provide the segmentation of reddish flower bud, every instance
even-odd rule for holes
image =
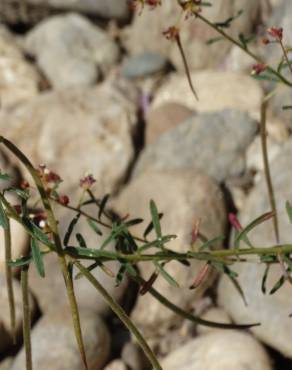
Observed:
[[[172,26],[167,29],[168,30],[163,31],[163,35],[169,40],[174,40],[178,38],[179,34],[179,29],[177,27],[173,26]]]
[[[278,41],[282,41],[283,35],[283,28],[280,28],[272,27],[267,29],[268,34],[276,40]]]
[[[18,215],[20,215],[22,211],[21,206],[22,205],[14,205],[13,207]]]
[[[242,230],[242,227],[237,217],[234,213],[230,213],[229,216],[229,221],[234,228],[238,231]]]
[[[267,65],[262,63],[258,63],[258,64],[253,65],[251,74],[254,75],[258,75],[265,70],[266,70],[267,66]]]
[[[29,183],[27,181],[23,180],[22,182],[21,180],[20,187],[22,189],[26,189],[30,187]]]
[[[86,176],[80,180],[80,187],[81,187],[86,190],[88,190],[96,181],[93,176],[93,175],[90,174]]]
[[[270,43],[270,40],[267,38],[262,38],[261,42],[265,45],[266,45]]]
[[[70,201],[68,196],[66,195],[61,195],[63,196],[59,196],[58,201],[59,203],[65,206],[66,206],[68,205]]]

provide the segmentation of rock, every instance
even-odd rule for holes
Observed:
[[[183,70],[183,66],[182,59],[175,42],[168,41],[162,33],[170,27],[177,24],[177,21],[181,13],[181,9],[175,1],[164,1],[161,6],[157,7],[153,12],[145,8],[141,15],[138,11],[134,17],[133,23],[125,33],[124,42],[131,54],[138,54],[145,51],[154,51],[169,57],[173,63],[178,69]],[[210,39],[218,36],[218,34],[198,19],[191,16],[181,22],[180,35],[183,46],[190,69],[197,69],[210,68],[218,65],[222,62],[231,46],[228,42],[223,41],[210,45],[206,45],[206,41]],[[239,9],[244,9],[244,13],[235,21],[233,22],[228,30],[229,34],[237,37],[239,33],[249,31],[255,18],[259,4],[251,0],[243,0],[232,2],[225,0],[221,0],[216,2],[212,3],[212,7],[204,7],[203,11],[203,15],[213,22],[221,22],[236,14]]]
[[[219,189],[211,179],[197,172],[185,170],[175,170],[171,171],[147,172],[135,178],[121,193],[113,202],[114,207],[121,215],[128,214],[132,217],[144,218],[145,222],[132,228],[133,232],[137,235],[142,235],[144,230],[150,221],[149,200],[154,199],[157,204],[158,210],[164,214],[161,222],[163,235],[176,234],[178,238],[168,243],[167,247],[175,251],[183,252],[189,248],[191,231],[195,221],[201,220],[201,232],[211,238],[223,234],[225,225],[225,210],[223,198]],[[174,261],[167,264],[165,268],[179,284],[180,288],[173,287],[160,275],[153,286],[166,297],[183,309],[187,309],[198,299],[213,280],[213,273],[207,275],[205,282],[200,288],[194,291],[188,288],[202,266],[201,262],[193,260],[189,268]],[[162,332],[167,328],[176,325],[180,320],[176,315],[153,298],[149,293],[139,297],[132,313],[132,318],[144,332],[145,336],[152,337]],[[147,280],[155,270],[154,264],[145,262],[139,265],[143,277]],[[153,240],[155,235],[152,230],[148,240]]]
[[[118,2],[115,0],[67,0],[28,0],[23,5],[22,0],[1,0],[0,9],[0,16],[6,21],[16,23],[21,21],[25,23],[36,23],[43,18],[48,16],[52,13],[56,13],[56,10],[63,11],[72,11],[81,12],[93,16],[97,16],[109,19],[118,19],[116,20],[124,21],[128,19],[130,12],[127,0],[119,0]]]
[[[180,75],[175,73],[171,75],[169,79],[157,92],[153,103],[153,107],[157,107],[168,102],[173,102],[182,104],[198,112],[211,112],[220,111],[224,109],[235,109],[250,112],[254,117],[259,117],[260,107],[263,97],[263,92],[258,82],[248,76],[242,74],[231,72],[220,72],[207,70],[199,72],[192,73],[191,77],[199,98],[198,102],[195,98],[188,84],[185,74]],[[246,94],[247,90],[250,93]]]
[[[118,47],[105,32],[92,24],[85,17],[72,13],[71,14],[56,16],[43,21],[27,34],[25,41],[25,48],[27,52],[35,57],[39,66],[51,83],[56,88],[60,88],[76,86],[88,86],[93,84],[98,80],[100,73],[106,74],[109,70],[116,62],[119,57],[119,51]]]
[[[123,361],[116,359],[118,360],[114,360],[109,363],[104,369],[105,370],[127,370],[127,366],[125,365]]]
[[[259,171],[263,171],[264,167],[261,140],[260,136],[257,136],[248,148],[246,153],[247,163],[247,168],[252,170]],[[278,143],[268,137],[267,142],[268,154],[270,162],[271,161],[278,155],[282,148],[283,144]]]
[[[0,370],[10,370],[12,362],[13,362],[13,358],[9,357],[5,359],[6,360],[1,361],[0,366]]]
[[[265,350],[255,339],[248,334],[236,331],[221,331],[205,335],[192,340],[184,346],[179,348],[162,360],[161,364],[164,370],[198,370],[202,369],[207,370],[245,370],[249,369],[258,370],[271,370],[272,366]]]
[[[146,116],[146,130],[145,134],[146,138],[145,140],[147,145],[152,143],[164,133],[177,126],[185,120],[191,117],[195,112],[183,105],[176,103],[170,102],[161,105],[156,108],[148,110]]]
[[[253,65],[256,64],[255,60],[251,57],[244,51],[238,47],[237,46],[233,46],[228,54],[226,59],[223,64],[224,68],[224,70],[228,71],[239,72],[244,72],[251,73]],[[258,54],[258,50],[257,47],[251,44],[250,46],[249,44],[249,49],[256,55]]]
[[[219,181],[224,181],[226,178],[239,175],[243,173],[245,168],[245,150],[255,136],[257,129],[256,123],[245,113],[233,110],[226,110],[221,112],[200,114],[193,116],[175,128],[165,133],[154,143],[145,148],[141,154],[134,170],[135,176],[148,170],[149,169],[158,171],[167,169],[190,168],[194,170],[202,170]]]
[[[151,366],[149,363],[149,361],[146,356],[142,350],[139,346],[132,342],[127,342],[123,348],[122,351],[121,355],[122,359],[127,366],[132,370],[146,370],[150,368]]]
[[[233,323],[232,322],[228,314],[222,308],[218,307],[210,307],[202,316],[201,314],[201,318],[208,321],[224,323],[229,324]],[[225,329],[216,328],[200,325],[198,325],[197,330],[199,335],[207,334],[224,330]]]
[[[31,64],[27,62],[22,54],[17,42],[15,38],[4,26],[0,26],[0,107],[3,108],[7,107],[9,108],[21,102],[26,101],[34,97],[38,94],[38,85],[40,81],[40,78],[35,68]]]
[[[40,277],[33,265],[30,272],[29,285],[36,298],[41,309],[45,313],[50,311],[58,306],[68,304],[68,299],[62,275],[56,255],[47,255],[44,259],[46,276],[44,280]],[[90,309],[98,314],[106,315],[110,312],[110,308],[99,293],[84,276],[74,281],[75,293],[79,307]],[[109,234],[106,228],[101,226],[100,228],[103,232],[103,236],[98,236],[88,225],[85,219],[81,217],[74,229],[70,241],[70,245],[78,245],[75,234],[80,233],[86,241],[88,247],[95,248],[99,248],[102,242]],[[117,288],[115,278],[109,276],[102,270],[98,267],[91,271],[98,280],[108,292],[116,301],[120,302],[125,292],[127,286],[127,282],[125,279]],[[63,239],[70,223],[76,213],[65,211],[57,212],[60,216],[60,220],[59,227],[62,239]],[[105,264],[116,276],[121,263],[113,261]],[[98,213],[96,207],[87,206],[82,209],[95,217]],[[84,266],[89,266],[94,261],[83,261]],[[77,268],[74,272],[74,277],[78,272]],[[108,248],[113,248],[112,243]]]
[[[32,351],[32,359],[34,367],[39,370],[45,370],[49,369],[60,370],[80,370],[83,366],[76,342],[71,315],[66,308],[59,309],[41,318],[33,328],[31,333]],[[98,370],[103,369],[103,366],[109,354],[110,340],[110,336],[107,328],[102,320],[98,317],[94,311],[81,309],[80,311],[84,345],[89,367],[89,370]],[[23,348],[17,355],[13,364],[10,370],[21,370],[25,368],[25,352]]]
[[[239,282],[244,292],[248,303],[247,308],[243,305],[237,293],[225,278],[221,279],[218,292],[219,302],[237,323],[250,322],[260,322],[261,326],[250,329],[259,339],[288,357],[292,358],[292,351],[290,346],[292,327],[292,322],[289,316],[291,312],[291,302],[289,298],[291,293],[291,285],[287,283],[272,295],[268,294],[282,274],[281,266],[275,265],[271,266],[267,282],[267,295],[262,293],[261,286],[265,265],[256,263],[244,263],[231,267],[239,273]],[[281,152],[271,164],[271,173],[277,205],[281,244],[291,243],[291,226],[285,208],[286,201],[292,201],[292,192],[290,184],[292,176],[292,168],[290,159],[292,154],[292,142],[290,138],[283,147]],[[263,176],[251,192],[239,217],[240,221],[243,227],[262,214],[270,210],[266,185]],[[275,239],[272,221],[270,220],[259,225],[249,233],[249,238],[254,246],[266,247],[275,245]]]
[[[6,278],[4,273],[0,270],[0,304],[1,308],[0,317],[0,353],[2,353],[8,349],[12,344],[12,340],[10,334],[10,317],[9,304],[7,295],[7,291]],[[15,303],[16,321],[16,336],[19,340],[22,332],[22,320],[23,316],[22,311],[22,296],[20,284],[16,279],[13,279],[13,287]],[[30,295],[30,303],[31,317],[33,318],[35,311],[35,305],[34,301]]]
[[[134,150],[132,140],[136,127],[136,102],[130,101],[133,90],[132,85],[117,82],[107,82],[96,88],[86,88],[66,89],[43,94],[27,103],[0,115],[0,125],[2,134],[12,140],[31,160],[35,165],[44,163],[50,168],[60,174],[64,182],[64,191],[71,187],[78,187],[79,179],[89,172],[98,180],[98,196],[113,192],[123,180],[134,155]]]
[[[145,52],[135,56],[130,57],[124,61],[122,66],[121,73],[125,78],[133,79],[138,78],[145,77],[162,71],[166,68],[167,64],[167,59],[161,55],[157,53],[149,52]]]
[[[25,255],[28,250],[29,243],[28,239],[28,235],[22,226],[17,222],[12,219],[10,220],[11,234],[11,245],[12,259],[16,259],[21,257]],[[5,261],[4,230],[1,226],[0,233],[0,271],[5,272]],[[19,271],[19,268],[12,269],[16,272]]]

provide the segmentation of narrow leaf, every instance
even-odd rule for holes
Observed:
[[[271,295],[274,294],[277,290],[281,288],[284,283],[286,279],[284,275],[282,275],[280,279],[279,279],[271,290],[269,294]]]
[[[6,173],[4,173],[0,172],[0,180],[8,181],[11,180],[11,176]]]
[[[288,215],[290,223],[292,223],[292,207],[289,201],[286,201],[286,211]]]
[[[104,212],[105,208],[110,196],[109,194],[106,194],[102,199],[100,203],[98,217],[99,220]]]
[[[97,222],[94,221],[88,218],[87,221],[89,225],[96,234],[101,236],[103,235],[101,230],[99,228]]]
[[[156,262],[154,262],[154,263],[157,268],[159,272],[171,286],[175,287],[179,287],[178,283],[175,280],[164,268],[160,263]]]
[[[151,221],[146,228],[143,234],[143,237],[146,238],[150,232],[154,229],[154,226],[153,221]],[[158,216],[159,216],[159,220],[161,220],[163,216],[163,213],[159,213]]]
[[[270,264],[266,264],[266,266],[262,280],[261,287],[261,291],[262,289],[263,294],[266,294],[266,284],[269,271],[270,267]]]
[[[0,200],[0,226],[1,226],[5,229],[7,229],[9,227],[8,224],[8,220],[6,215],[5,212],[2,202]]]
[[[67,246],[69,242],[70,238],[74,228],[76,225],[79,219],[81,214],[79,212],[71,221],[68,227],[66,234],[65,234],[63,242],[65,246]]]
[[[79,233],[77,233],[76,236],[77,241],[80,247],[83,248],[87,248],[87,245],[85,240],[83,236]]]
[[[161,227],[160,220],[156,204],[155,203],[152,199],[150,202],[150,210],[153,224],[156,234],[158,238],[161,238],[162,234],[161,231]]]
[[[43,262],[42,254],[36,240],[33,238],[31,238],[31,247],[32,257],[35,265],[38,272],[41,277],[45,277],[44,263]]]

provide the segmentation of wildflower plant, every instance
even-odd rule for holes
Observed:
[[[138,218],[119,218],[108,209],[108,194],[101,199],[95,197],[93,189],[94,178],[90,173],[80,181],[82,196],[77,205],[65,194],[60,193],[61,177],[45,166],[34,167],[27,157],[9,140],[0,135],[0,144],[10,151],[28,171],[32,179],[30,183],[24,181],[17,187],[8,186],[10,178],[6,173],[0,173],[0,179],[4,186],[0,194],[0,225],[4,229],[7,289],[10,308],[11,336],[16,342],[16,330],[15,307],[12,280],[12,267],[21,268],[21,281],[23,301],[23,335],[26,352],[26,370],[32,370],[30,330],[30,317],[28,293],[28,276],[30,264],[34,264],[41,278],[45,278],[46,273],[43,261],[47,254],[57,253],[60,271],[63,275],[71,310],[74,329],[79,351],[86,370],[88,368],[82,336],[82,328],[74,288],[74,280],[82,277],[95,287],[113,311],[133,334],[156,370],[162,369],[155,355],[138,329],[119,305],[109,294],[91,272],[95,269],[100,269],[119,285],[126,276],[139,284],[139,295],[150,294],[162,304],[180,316],[197,324],[227,329],[245,329],[261,324],[257,323],[227,324],[208,321],[193,315],[174,304],[155,289],[155,282],[158,276],[167,280],[169,284],[178,287],[178,284],[164,267],[171,261],[176,261],[188,268],[192,259],[203,261],[203,267],[190,283],[190,289],[196,289],[204,280],[210,270],[215,270],[228,276],[246,304],[243,292],[237,280],[238,275],[232,268],[233,264],[246,262],[246,257],[250,255],[258,256],[254,261],[264,263],[266,267],[262,280],[262,291],[266,293],[266,281],[271,264],[279,263],[283,273],[270,292],[275,293],[286,280],[291,281],[292,263],[292,244],[279,244],[277,212],[268,159],[266,137],[266,107],[271,94],[264,99],[261,110],[261,134],[265,174],[271,211],[262,215],[246,225],[241,225],[235,214],[229,214],[229,220],[235,231],[233,247],[229,249],[214,249],[215,242],[224,240],[224,236],[220,235],[211,240],[201,233],[199,221],[190,230],[191,242],[187,252],[179,253],[168,248],[168,243],[177,237],[173,235],[165,235],[161,227],[161,214],[153,200],[149,200],[149,211],[152,219],[142,235],[134,235],[131,227],[144,221]],[[283,43],[283,29],[274,27],[268,29],[266,37],[262,40],[263,44],[275,43],[282,49],[282,57],[275,69],[250,50],[249,45],[252,38],[248,35],[239,34],[237,39],[228,35],[228,28],[243,12],[238,12],[235,16],[214,24],[204,16],[204,7],[213,6],[209,2],[198,0],[177,0],[180,11],[178,23],[161,32],[171,41],[176,42],[183,60],[188,82],[196,98],[199,99],[193,85],[188,65],[180,38],[180,32],[184,19],[192,17],[194,22],[203,22],[216,31],[218,35],[238,47],[254,59],[255,63],[251,72],[254,77],[286,85],[292,88],[292,83],[283,73],[288,69],[292,71],[289,56],[290,49]],[[15,260],[11,256],[11,219],[20,223],[30,237],[30,249],[27,255]],[[258,247],[253,245],[249,238],[249,232],[268,219],[274,219],[276,245],[269,247]],[[88,245],[86,238],[80,234],[76,234],[76,243],[71,241],[71,236],[80,218],[85,218],[90,229],[103,238],[98,248]],[[72,212],[72,220],[63,239],[61,238],[54,210],[55,206],[64,207]],[[175,0],[133,0],[131,4],[138,12],[145,11],[146,6],[153,11],[165,1]],[[153,265],[153,273],[146,282],[139,273],[139,264],[150,261]],[[109,261],[119,262],[119,270],[116,275],[106,266]],[[96,218],[86,212],[83,207],[88,204],[96,205]],[[11,204],[7,196],[11,191],[20,199],[18,204]],[[286,208],[288,217],[292,223],[292,207],[287,201]],[[148,237],[153,229],[156,233],[154,238]],[[37,204],[33,195],[37,190],[38,196]],[[107,228],[110,234],[104,235],[103,228]],[[91,261],[86,268],[82,261]],[[111,242],[114,246],[114,250],[108,250]]]

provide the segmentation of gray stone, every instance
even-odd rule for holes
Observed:
[[[167,64],[167,59],[161,55],[157,53],[150,52],[146,52],[136,56],[132,56],[124,61],[121,72],[124,77],[131,79],[139,78],[144,77],[160,72],[164,70]]]
[[[4,26],[0,26],[0,108],[8,108],[34,97],[38,94],[38,86],[40,79],[40,77],[33,65],[26,61],[15,38]]]
[[[41,370],[53,369],[56,370],[79,370],[83,368],[81,357],[76,342],[71,314],[65,307],[61,308],[41,318],[33,328],[31,333],[32,351],[32,359],[34,368]],[[110,336],[106,326],[94,311],[84,309],[80,311],[84,345],[89,367],[89,370],[98,370],[103,369],[103,366],[109,354],[110,340]],[[25,352],[23,348],[17,355],[13,364],[10,370],[23,370],[25,367]]]
[[[201,220],[201,232],[211,238],[224,233],[225,221],[226,216],[223,198],[219,188],[209,177],[193,171],[174,170],[172,171],[148,172],[136,178],[129,184],[113,202],[115,208],[121,215],[128,214],[132,217],[140,217],[145,220],[142,224],[132,227],[133,233],[141,235],[151,219],[149,208],[149,199],[154,199],[157,204],[158,210],[164,214],[161,222],[163,235],[176,234],[178,238],[167,243],[167,247],[175,251],[184,252],[190,249],[190,234],[195,221]],[[201,297],[206,288],[212,283],[214,276],[212,272],[206,276],[204,283],[197,290],[190,290],[189,287],[203,264],[199,261],[193,260],[189,268],[174,261],[169,263],[165,266],[167,272],[171,274],[181,287],[173,287],[160,275],[153,286],[174,303],[186,309]],[[179,317],[162,305],[149,294],[139,297],[132,313],[132,318],[142,329],[147,337],[151,337],[162,334],[168,328],[180,323]],[[147,280],[155,270],[155,266],[149,262],[139,264],[142,276]],[[149,236],[150,241],[154,238],[154,231]]]
[[[146,50],[160,53],[168,57],[178,69],[183,70],[183,66],[182,59],[175,42],[168,41],[162,33],[171,26],[176,25],[181,13],[181,9],[178,5],[176,1],[162,1],[162,5],[158,7],[153,11],[145,8],[142,14],[136,13],[132,24],[125,33],[125,45],[132,54],[138,54]],[[231,46],[228,42],[219,42],[212,45],[206,45],[206,41],[211,38],[218,37],[218,34],[201,21],[191,16],[187,19],[183,19],[180,26],[180,36],[189,65],[191,70],[196,69],[210,68],[218,65],[222,62]],[[204,7],[203,14],[212,22],[221,22],[237,13],[238,10],[244,9],[244,13],[234,22],[228,30],[228,33],[237,37],[240,32],[248,32],[251,28],[259,7],[259,3],[252,0],[237,0],[235,3],[228,0],[221,0],[212,3],[212,7]]]
[[[116,359],[118,360],[114,360],[109,363],[104,369],[105,370],[127,370],[127,367],[122,360]]]
[[[59,10],[75,11],[94,16],[98,16],[109,19],[127,20],[130,14],[128,3],[128,0],[73,0],[27,0],[25,4],[20,0],[1,0],[0,9],[0,17],[5,21],[15,23],[21,21],[25,23],[36,23],[40,20]]]
[[[123,348],[122,351],[121,355],[122,359],[127,366],[132,370],[145,370],[150,368],[149,360],[146,357],[144,353],[140,347],[136,344],[132,342],[127,342]]]
[[[13,358],[9,357],[5,359],[6,360],[1,361],[0,366],[0,370],[10,370],[12,362],[13,362]]]
[[[231,324],[232,322],[229,315],[226,312],[226,311],[219,307],[210,307],[207,311],[203,313],[200,317],[205,320],[214,322],[218,322],[222,323]],[[216,332],[221,331],[226,329],[223,329],[211,327],[210,327],[202,325],[198,325],[197,330],[200,335],[204,334],[208,334],[212,332]]]
[[[2,353],[8,349],[12,344],[12,340],[10,326],[10,317],[9,304],[7,295],[7,291],[6,278],[4,273],[0,271],[0,305],[1,309],[0,314],[0,353]],[[23,316],[22,303],[22,296],[20,283],[15,279],[13,279],[13,285],[15,305],[16,321],[16,335],[17,339],[20,339],[22,331],[22,320]],[[31,317],[33,318],[35,311],[35,303],[31,295],[30,298],[30,305]]]
[[[254,117],[258,118],[263,97],[263,92],[259,82],[248,76],[241,73],[227,72],[208,70],[191,73],[191,78],[195,89],[200,100],[196,100],[190,88],[185,74],[172,73],[169,77],[161,86],[157,91],[155,95],[152,107],[158,107],[163,104],[173,102],[182,104],[198,112],[216,112],[225,109],[234,109],[248,112]]]
[[[262,293],[261,286],[265,265],[257,263],[258,259],[254,257],[255,261],[250,257],[252,262],[239,264],[233,267],[239,274],[239,282],[245,294],[248,304],[246,308],[233,288],[223,276],[219,285],[219,302],[237,323],[252,322],[260,322],[261,326],[250,329],[259,339],[288,357],[292,358],[291,342],[292,322],[289,316],[291,312],[291,303],[290,299],[291,287],[288,282],[274,294],[270,296],[269,292],[282,274],[282,268],[278,265],[272,265],[267,279],[267,294]],[[274,160],[271,165],[271,174],[274,187],[277,206],[280,232],[280,244],[291,244],[291,226],[285,208],[286,201],[292,201],[292,191],[290,186],[292,175],[291,157],[292,153],[292,143],[291,138],[283,147],[282,151]],[[240,222],[244,226],[262,214],[270,210],[266,185],[263,176],[250,194],[239,217]],[[250,232],[249,237],[254,246],[267,247],[276,245],[272,220],[263,223]]]
[[[79,185],[79,180],[87,173],[91,173],[98,180],[96,188],[99,196],[113,192],[123,180],[130,164],[134,157],[133,136],[136,129],[136,103],[131,96],[135,96],[135,90],[131,84],[117,81],[109,81],[95,88],[84,88],[66,89],[45,93],[27,103],[5,112],[0,117],[1,133],[13,141],[28,157],[36,165],[44,163],[50,168],[60,174],[64,182],[63,191],[68,191],[69,187],[76,189]]]
[[[119,57],[119,48],[115,43],[105,32],[89,22],[85,17],[73,13],[69,14],[52,17],[40,23],[27,34],[25,41],[25,48],[27,52],[35,57],[39,66],[45,74],[53,86],[57,88],[76,86],[86,86],[94,84],[99,78],[100,73],[106,74],[109,70],[117,61]]]
[[[161,364],[164,370],[214,370],[245,370],[249,369],[258,370],[271,370],[272,368],[269,358],[264,348],[251,336],[245,333],[234,331],[222,331],[220,332],[210,333],[192,340],[188,343],[169,354],[166,358],[162,360]]]
[[[219,181],[223,181],[229,177],[240,175],[245,170],[245,151],[247,147],[251,142],[257,131],[257,126],[254,120],[251,119],[248,114],[233,110],[226,110],[218,113],[208,113],[195,115],[174,129],[164,134],[154,143],[145,148],[140,157],[134,170],[135,176],[148,170],[158,170],[185,168],[191,168],[194,172],[198,169],[205,172]]]

